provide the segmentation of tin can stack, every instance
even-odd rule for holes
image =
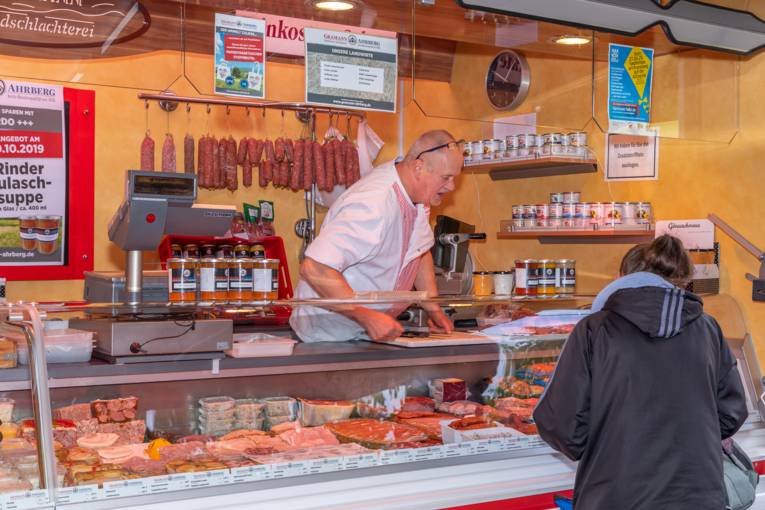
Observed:
[[[652,224],[653,216],[651,202],[591,202],[583,201],[580,192],[576,191],[550,193],[550,203],[538,204],[520,204],[512,205],[512,219],[509,231],[538,230],[589,230],[643,228],[647,228]],[[507,229],[507,223],[503,228]]]
[[[574,295],[576,290],[576,261],[572,259],[561,259],[557,260],[545,259],[541,260],[531,259],[520,259],[515,261],[515,289],[513,293],[517,296],[546,298],[548,297]]]
[[[588,145],[586,132],[572,132],[568,133],[556,132],[539,134],[532,132],[508,135],[503,138],[498,138],[470,141],[465,143],[463,153],[465,166],[485,164],[500,161],[509,161],[549,157],[586,158],[590,157],[590,150]]]

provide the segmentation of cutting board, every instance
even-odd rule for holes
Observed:
[[[501,341],[499,337],[490,337],[478,334],[463,332],[455,332],[450,334],[432,333],[427,337],[400,337],[392,340],[376,342],[409,348],[449,346],[456,345],[491,344]]]

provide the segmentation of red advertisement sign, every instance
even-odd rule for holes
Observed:
[[[17,159],[44,158],[61,158],[63,155],[63,146],[61,133],[57,133],[30,131],[0,131],[0,158]]]

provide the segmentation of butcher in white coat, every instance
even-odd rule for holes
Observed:
[[[463,157],[459,143],[448,131],[438,130],[425,133],[417,139],[401,163],[388,162],[376,168],[339,197],[329,210],[318,235],[306,250],[296,294],[296,299],[327,298],[345,299],[352,297],[355,292],[424,290],[431,298],[438,295],[430,250],[435,240],[429,224],[429,207],[439,205],[446,194],[454,190],[456,178],[462,169]],[[348,305],[335,307],[331,310],[308,306],[296,306],[289,321],[294,331],[305,342],[353,340],[365,334],[373,340],[389,340],[400,336],[404,330],[395,318],[407,305]],[[431,327],[437,330],[451,332],[454,326],[436,303],[422,306],[428,313]]]

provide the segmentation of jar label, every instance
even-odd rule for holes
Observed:
[[[215,281],[215,290],[229,290],[229,268],[216,268],[214,277]]]
[[[57,240],[59,235],[59,228],[52,228],[50,229],[36,229],[36,240],[44,242],[52,242]]]
[[[177,292],[188,293],[195,292],[197,285],[195,271],[189,268],[172,268],[168,273],[170,292]]]
[[[523,268],[516,268],[515,275],[515,285],[517,289],[523,289],[527,288],[527,269]]]
[[[200,270],[200,292],[213,292],[215,289],[215,268],[211,267],[201,267]]]
[[[253,290],[253,269],[249,268],[237,268],[233,269],[234,274],[229,283],[229,288],[239,290]]]
[[[33,227],[31,228],[21,228],[19,234],[21,239],[28,240],[33,240],[37,239],[36,233],[36,229]]]

